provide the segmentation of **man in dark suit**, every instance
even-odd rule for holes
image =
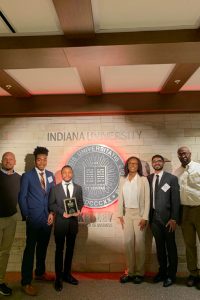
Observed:
[[[23,220],[26,220],[26,245],[23,256],[22,265],[22,277],[21,282],[23,291],[27,294],[33,296],[37,294],[36,288],[31,284],[34,260],[35,246],[36,248],[36,262],[35,279],[40,280],[53,280],[54,278],[45,272],[45,261],[47,249],[50,237],[53,220],[53,214],[49,214],[48,207],[48,199],[50,191],[54,183],[54,177],[52,172],[45,170],[47,163],[48,149],[44,147],[38,147],[34,150],[35,162],[35,167],[30,171],[23,174],[22,177],[19,198],[19,204]]]
[[[155,239],[157,252],[157,256],[160,268],[158,274],[154,278],[154,283],[158,282],[163,281],[163,286],[167,287],[171,285],[175,282],[176,278],[177,266],[178,263],[177,250],[175,239],[175,233],[176,225],[179,219],[180,197],[178,180],[177,177],[167,172],[163,171],[164,162],[164,158],[160,155],[154,155],[152,158],[152,166],[156,172],[148,176],[150,187],[150,217],[149,219],[152,232]]]
[[[76,236],[78,232],[78,217],[80,214],[83,204],[82,187],[72,182],[73,175],[73,171],[71,166],[67,165],[62,168],[61,172],[62,178],[62,182],[56,185],[51,191],[49,201],[49,210],[56,215],[55,220],[55,224],[54,229],[56,247],[55,258],[55,273],[56,271],[55,290],[57,291],[61,291],[63,287],[63,281],[76,285],[78,284],[78,280],[72,276],[71,272],[71,268],[74,249]],[[76,198],[77,204],[77,212],[70,214],[68,214],[65,210],[64,204],[63,200],[67,198],[72,198],[72,197]],[[64,265],[63,264],[63,253],[65,240],[66,238],[66,247]]]

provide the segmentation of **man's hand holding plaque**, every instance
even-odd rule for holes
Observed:
[[[74,216],[74,217],[78,217],[80,213],[80,211],[78,210],[76,198],[74,197],[72,198],[67,198],[63,200],[65,209],[65,211],[63,215],[64,218],[68,218]]]

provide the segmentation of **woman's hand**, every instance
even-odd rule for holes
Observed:
[[[123,217],[119,217],[119,220],[122,226],[122,229],[124,229],[124,218]]]
[[[141,219],[138,225],[139,226],[141,231],[143,231],[145,228],[147,224],[147,220]]]

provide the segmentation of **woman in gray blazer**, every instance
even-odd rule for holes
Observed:
[[[144,278],[145,250],[145,233],[147,225],[149,213],[150,203],[150,199],[149,184],[147,178],[143,176],[142,167],[141,161],[137,157],[131,156],[133,157],[129,157],[125,164],[125,176],[120,178],[119,189],[118,216],[123,228],[124,234],[125,251],[127,264],[128,274],[123,274],[120,278],[120,283],[126,283],[131,281],[137,284],[143,283]]]

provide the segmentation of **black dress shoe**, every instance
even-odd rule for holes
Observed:
[[[196,284],[196,288],[200,290],[200,278],[199,276],[197,283]]]
[[[190,275],[187,279],[186,284],[188,287],[193,287],[194,286],[198,283],[199,279],[197,276]]]
[[[63,288],[63,284],[61,279],[56,279],[54,285],[56,291],[60,292]]]
[[[132,276],[127,275],[129,274],[124,274],[120,276],[120,283],[134,282],[133,281],[134,277]]]
[[[137,284],[141,284],[144,280],[144,276],[140,276],[138,275],[134,277],[133,282],[133,283]]]
[[[64,274],[63,279],[63,281],[67,282],[73,285],[78,285],[79,283],[79,281],[70,274],[70,275],[65,276]]]
[[[159,273],[153,278],[153,282],[156,283],[166,280],[164,279],[167,278],[163,275]]]
[[[171,279],[173,278],[168,277],[164,280],[163,285],[163,287],[167,287],[171,286],[174,282],[175,281]]]

